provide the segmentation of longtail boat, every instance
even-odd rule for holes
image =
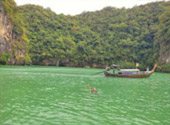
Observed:
[[[157,67],[161,69],[162,68],[156,65],[154,65],[154,69],[153,67],[152,71],[149,71],[147,68],[147,71],[141,71],[138,69],[120,69],[118,65],[113,64],[113,73],[111,73],[109,72],[110,68],[106,68],[105,72],[104,73],[105,76],[108,77],[120,77],[135,78],[141,78],[150,77],[155,70],[156,68]]]

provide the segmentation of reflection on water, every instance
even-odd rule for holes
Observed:
[[[102,71],[102,69],[93,69],[71,68],[42,67],[1,67],[0,68],[0,124],[4,124],[8,125],[12,124],[35,124],[33,125],[42,124],[102,124],[135,124],[139,125],[148,124],[170,124],[170,85],[169,83],[170,79],[169,74],[154,73],[151,77],[139,79],[123,78],[106,78],[102,73],[95,75],[96,72]],[[98,92],[97,94],[89,93],[87,86],[89,83],[91,88],[96,87]]]

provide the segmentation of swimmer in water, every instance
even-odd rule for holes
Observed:
[[[89,83],[88,86],[89,92],[97,93],[96,87],[95,89],[94,87],[92,91],[90,87],[89,85]]]

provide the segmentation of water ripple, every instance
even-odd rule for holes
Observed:
[[[137,79],[105,78],[102,74],[94,75],[95,72],[98,72],[102,70],[75,68],[53,68],[45,67],[47,68],[21,67],[17,68],[13,67],[14,68],[1,68],[0,73],[0,124],[5,125],[11,125],[26,124],[30,125],[45,124],[49,125],[58,124],[80,124],[84,125],[89,124],[95,124],[99,125],[108,124],[112,125],[115,124],[124,124],[129,125],[134,124],[138,125],[163,124],[170,124],[169,114],[170,116],[170,85],[169,83],[170,79],[169,74],[154,73],[150,78],[142,79]],[[90,93],[87,87],[89,83],[92,90],[92,88],[96,87],[98,92],[98,94]]]

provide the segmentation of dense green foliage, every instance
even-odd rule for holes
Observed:
[[[160,71],[170,73],[170,63],[163,65],[161,65],[162,70]]]
[[[13,31],[16,35],[20,36],[24,33],[24,29],[22,20],[18,11],[18,7],[17,7],[15,2],[13,1],[15,0],[2,0],[2,4],[4,7],[7,13],[7,14],[9,17],[12,23],[13,27]],[[18,37],[16,38],[21,38],[19,37]]]
[[[76,16],[57,15],[49,9],[45,9],[39,6],[29,5],[21,6],[19,9],[24,18],[25,22],[26,29],[28,30],[27,34],[30,41],[30,53],[33,64],[45,64],[58,65],[59,62],[61,66],[62,65],[84,66],[87,65],[95,67],[96,66],[100,66],[109,65],[113,63],[120,63],[122,66],[127,64],[128,65],[131,63],[133,66],[137,61],[142,65],[152,66],[155,62],[155,55],[158,55],[159,50],[156,50],[155,46],[159,46],[159,42],[155,42],[155,34],[157,33],[160,35],[162,31],[158,33],[159,25],[159,20],[162,20],[162,24],[165,24],[164,21],[160,15],[164,12],[167,2],[157,2],[129,9],[118,9],[111,7],[104,8],[103,10],[94,12],[86,12]],[[125,61],[125,64],[121,63]]]
[[[161,45],[162,47],[160,53],[162,55],[164,55],[170,48],[170,2],[169,2],[165,5],[164,10],[165,10],[159,17],[159,22],[160,20],[158,31],[156,34],[155,40],[155,44],[157,45],[156,47],[158,51],[160,49],[158,45]]]
[[[158,16],[162,11],[162,9],[163,3],[151,3],[153,4],[144,5],[146,6],[135,7],[131,9],[121,9],[109,8],[109,7],[97,12],[93,13],[87,13],[80,15],[82,18],[82,20],[88,20],[86,23],[86,21],[82,21],[82,26],[85,22],[85,25],[88,25],[91,30],[98,33],[100,39],[98,40],[100,44],[104,43],[101,49],[100,48],[98,53],[102,52],[103,50],[102,56],[103,55],[104,62],[109,61],[109,63],[111,63],[110,61],[115,61],[113,62],[119,63],[119,61],[130,62],[138,62],[141,64],[150,65],[154,63],[155,63],[152,56],[153,56],[153,52],[154,34],[156,26],[158,23]]]
[[[119,64],[123,67],[131,67],[135,66],[136,61],[140,63],[140,67],[153,66],[156,62],[159,55],[159,47],[162,42],[169,43],[169,25],[170,27],[169,19],[169,2],[157,2],[135,7],[131,9],[124,9],[126,8],[119,9],[111,7],[107,7],[100,11],[92,12],[85,12],[79,15],[75,16],[68,16],[61,14],[57,15],[52,11],[49,8],[45,9],[39,6],[31,5],[26,5],[16,8],[11,5],[8,7],[8,0],[3,0],[7,9],[11,19],[14,24],[14,31],[18,34],[23,33],[24,39],[29,42],[29,52],[33,64],[53,65],[76,66],[86,66],[101,67],[115,63]],[[20,19],[15,16],[16,12],[11,10],[15,9],[19,10],[19,16],[22,15],[25,24],[22,23],[22,19],[18,21]],[[30,63],[29,54],[28,56],[28,60]],[[15,2],[13,6],[16,6]],[[23,28],[23,24],[26,29]],[[170,47],[168,45],[167,49]],[[22,25],[18,25],[18,23]]]
[[[159,18],[160,22],[158,35],[159,41],[163,43],[163,42],[166,43],[170,43],[170,2],[164,7],[166,7],[164,12],[163,12]]]
[[[8,59],[10,58],[10,54],[8,53],[0,53],[0,64],[1,64],[5,65],[8,64]]]
[[[68,17],[61,15],[58,16],[53,12],[49,9],[44,9],[41,7],[37,6],[27,5],[28,6],[23,6],[21,11],[24,17],[25,22],[25,26],[28,31],[27,34],[30,41],[30,51],[32,60],[34,64],[44,64],[48,65],[49,63],[54,65],[58,65],[58,62],[68,62],[73,55],[75,51],[75,43],[70,35],[67,30],[68,30],[66,26],[68,22],[65,21]]]

